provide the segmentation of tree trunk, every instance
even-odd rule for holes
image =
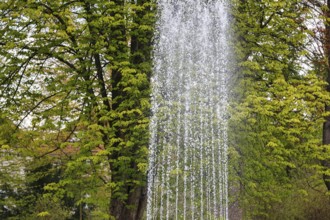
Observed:
[[[125,204],[121,201],[116,200],[112,200],[111,210],[111,214],[115,217],[116,220],[142,220],[145,209],[147,200],[146,193],[146,187],[139,187],[129,194],[129,196]]]
[[[117,193],[128,196],[124,199],[113,194],[110,203],[110,214],[117,220],[142,220],[145,209],[147,200],[146,174],[140,173],[138,176],[129,172],[124,174],[120,171],[121,169],[120,165],[116,162],[119,157],[128,149],[123,149],[120,151],[114,151],[111,155],[110,161],[112,173],[112,181],[115,183],[123,183],[128,184],[121,187]],[[117,70],[113,70],[112,75],[112,98],[117,101],[112,102],[112,110],[115,111],[120,108],[120,104],[128,97],[124,94],[123,89],[120,85],[122,81],[122,76],[121,72]],[[129,134],[124,132],[120,129],[115,130],[115,136],[119,137],[123,140],[126,140]],[[132,161],[126,169],[133,170],[138,172],[137,163]],[[137,150],[139,149],[133,148],[129,152],[125,152],[129,155],[134,155]],[[141,182],[139,185],[132,182],[137,181]],[[116,122],[110,122],[114,124]],[[119,148],[121,146],[116,146]]]
[[[325,24],[325,39],[324,41],[325,45],[325,49],[327,60],[327,76],[326,80],[328,84],[326,88],[327,91],[330,92],[330,25],[328,21],[326,21]],[[323,125],[323,145],[329,145],[330,143],[330,117],[326,117],[326,120]],[[330,191],[330,176],[325,174],[324,173],[323,178],[323,179],[328,190]],[[326,169],[330,168],[330,161],[326,160],[322,160],[322,164]],[[330,19],[330,14],[329,10],[327,10],[325,12],[326,19]],[[325,110],[326,112],[330,112],[330,106],[326,104]],[[330,7],[330,0],[327,0],[327,8],[329,9]]]
[[[112,151],[111,156],[112,183],[124,184],[112,195],[110,209],[110,214],[117,220],[142,220],[145,212],[147,200],[147,179],[146,174],[138,170],[136,157],[147,160],[147,155],[139,155],[140,147],[144,146],[148,144],[148,140],[140,139],[131,147],[123,147],[118,142],[116,148],[122,150]],[[136,25],[129,28],[124,25],[113,27],[113,34],[117,34],[123,36],[122,41],[129,41],[124,44],[119,44],[123,47],[122,52],[127,49],[128,55],[127,60],[130,64],[129,67],[134,69],[140,74],[145,74],[150,81],[151,70],[145,65],[151,62],[150,52],[152,43],[151,42],[152,31],[140,31],[141,24],[151,26],[151,20],[144,17],[153,10],[144,5],[144,2],[153,2],[149,0],[140,0],[135,2],[142,7],[145,7],[144,10],[136,10],[134,15],[127,15],[133,20],[129,20]],[[125,106],[128,100],[134,100],[125,91],[126,87],[133,87],[137,85],[132,84],[126,85],[122,83],[124,76],[120,69],[112,69],[111,80],[111,110],[118,113],[125,110],[139,109],[143,112],[141,117],[146,118],[150,115],[150,109],[145,109],[138,103]],[[146,137],[148,130],[134,128],[134,125],[126,126],[121,122],[129,119],[113,118],[113,124],[117,124],[115,131],[115,136],[120,138],[124,142],[130,139],[130,135],[137,132]],[[138,98],[150,98],[149,85],[143,87],[141,86],[136,87],[141,93]],[[125,165],[118,163],[117,158],[124,155],[133,159]],[[119,5],[125,4],[125,1],[115,0],[114,2]],[[133,72],[131,78],[136,78]],[[125,166],[125,172],[122,171]],[[119,195],[124,195],[125,197]]]

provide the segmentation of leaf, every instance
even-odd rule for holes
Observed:
[[[48,211],[44,211],[37,214],[38,217],[43,217],[50,216],[50,213]]]

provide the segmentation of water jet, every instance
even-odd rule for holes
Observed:
[[[159,15],[157,24],[154,54],[154,68],[152,80],[152,115],[150,127],[151,131],[148,181],[148,192],[147,219],[228,219],[228,188],[227,155],[228,135],[226,118],[228,98],[229,59],[230,49],[228,42],[229,30],[228,7],[224,1],[187,0],[158,0]]]

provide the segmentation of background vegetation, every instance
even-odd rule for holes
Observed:
[[[0,214],[1,219],[142,219],[146,201],[146,184],[148,141],[148,131],[152,41],[156,16],[156,3],[151,0],[57,0],[1,0],[0,5]],[[230,214],[232,219],[330,219],[329,183],[330,173],[330,94],[330,61],[330,15],[329,11],[330,1],[316,0],[231,0],[232,25],[235,38],[232,42],[237,64],[232,77],[230,120]]]
[[[237,210],[232,212],[232,219],[329,219],[329,181],[329,147],[327,128],[329,97],[329,62],[328,7],[324,1],[263,1],[242,0],[233,2],[234,31],[237,37],[234,43],[238,65],[233,77],[235,81],[232,95],[231,140],[230,158],[231,164],[231,185],[233,210],[237,206],[241,208],[241,213]]]

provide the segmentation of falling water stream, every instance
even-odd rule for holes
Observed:
[[[168,219],[173,220],[184,219],[228,219],[227,133],[226,108],[228,96],[228,72],[230,60],[229,56],[230,52],[228,44],[228,6],[221,0],[158,0],[159,13],[154,54],[154,74],[152,80],[152,110],[153,114],[150,127],[151,136],[148,181],[148,195],[147,216],[148,220]]]

